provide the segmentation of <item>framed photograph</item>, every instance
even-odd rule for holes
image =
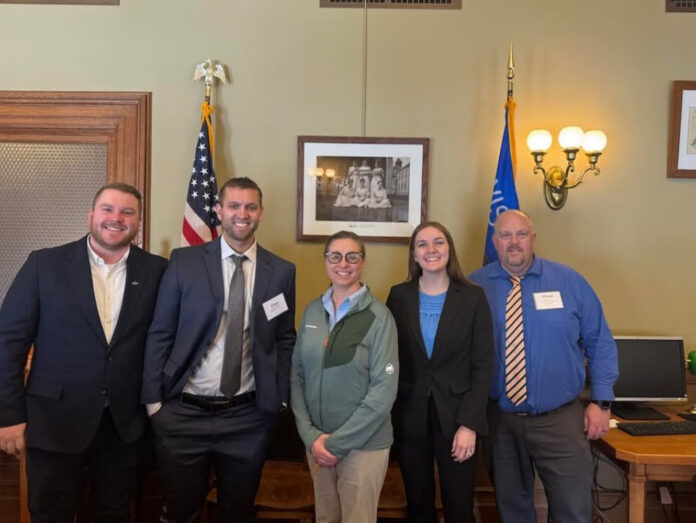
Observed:
[[[667,177],[674,178],[696,178],[696,81],[674,81],[672,85],[669,130]]]
[[[413,229],[426,218],[427,187],[429,156],[429,138],[376,138],[354,137],[298,136],[297,179],[298,183],[297,240],[323,241],[332,234],[341,230],[353,231],[367,241],[408,243]]]
[[[119,5],[121,0],[0,0],[0,3],[11,4],[54,4],[77,5]]]

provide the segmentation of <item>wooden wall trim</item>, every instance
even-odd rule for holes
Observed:
[[[0,91],[0,141],[11,142],[72,143],[104,143],[107,147],[107,182],[122,181],[135,186],[143,195],[143,218],[140,244],[147,249],[149,245],[150,211],[151,127],[152,94],[148,92],[67,92],[45,91]]]

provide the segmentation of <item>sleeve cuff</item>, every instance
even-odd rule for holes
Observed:
[[[157,413],[161,408],[162,406],[162,402],[157,402],[155,403],[150,403],[145,405],[148,417],[150,417]]]
[[[591,398],[594,400],[598,400],[613,401],[614,399],[613,387],[610,385],[595,384],[591,384]]]

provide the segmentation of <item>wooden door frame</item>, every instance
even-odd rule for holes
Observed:
[[[151,110],[153,96],[148,92],[67,92],[45,91],[0,91],[0,142],[77,143],[96,143],[105,144],[107,148],[107,174],[105,183],[120,181],[131,184],[139,190],[143,197],[143,215],[138,244],[147,250],[149,246],[150,217]]]
[[[152,95],[148,92],[66,92],[44,91],[0,91],[0,142],[57,143],[92,143],[105,144],[107,150],[106,183],[121,181],[137,187],[143,197],[143,210],[142,221],[137,243],[145,249],[149,249],[150,217],[151,120]],[[23,457],[20,462],[20,523],[29,523],[25,461]]]

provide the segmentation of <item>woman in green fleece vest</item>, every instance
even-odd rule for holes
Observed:
[[[375,299],[360,279],[365,260],[365,248],[361,238],[352,232],[340,231],[327,240],[324,251],[325,265],[331,284],[325,293],[311,302],[305,310],[293,356],[291,379],[291,402],[299,433],[307,449],[308,461],[313,477],[317,522],[365,523],[376,520],[377,506],[388,463],[389,451],[393,438],[390,411],[396,396],[398,381],[398,354],[395,322],[387,308]]]

